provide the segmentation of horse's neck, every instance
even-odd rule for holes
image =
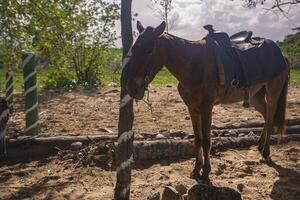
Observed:
[[[179,82],[184,84],[187,80],[185,77],[187,77],[187,73],[189,73],[191,66],[190,64],[191,60],[185,60],[184,56],[187,52],[186,51],[188,50],[187,43],[183,41],[179,41],[182,39],[165,34],[161,39],[161,49],[160,56],[162,56],[163,64]]]

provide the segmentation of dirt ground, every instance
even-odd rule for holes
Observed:
[[[4,162],[0,163],[0,199],[96,199],[107,200],[112,199],[115,180],[115,172],[104,169],[97,166],[75,167],[74,161],[58,159],[58,155],[40,160],[27,160],[20,163]],[[268,165],[260,161],[260,156],[255,147],[241,150],[229,150],[212,156],[212,171],[211,178],[213,185],[230,187],[236,190],[239,185],[243,199],[256,199],[295,200],[300,198],[300,142],[291,142],[287,144],[272,146],[271,151],[274,164]],[[106,87],[92,91],[49,91],[41,93],[39,109],[40,115],[40,136],[67,135],[77,135],[94,134],[107,128],[116,133],[117,127],[119,100],[119,89]],[[134,130],[141,132],[157,132],[162,129],[192,131],[192,127],[187,110],[179,96],[175,86],[170,87],[153,87],[150,94],[153,110],[152,115],[146,103],[138,102],[135,106],[135,115]],[[160,161],[155,164],[140,166],[136,166],[133,171],[132,182],[131,199],[138,200],[147,199],[148,195],[162,190],[165,185],[173,185],[179,182],[191,187],[196,182],[188,177],[194,166],[194,159],[175,161]],[[237,123],[260,122],[263,118],[251,108],[245,110],[240,103],[237,104],[215,106],[213,120],[214,126],[222,126]],[[22,96],[18,94],[15,99],[15,107],[16,111],[9,122],[9,135],[20,134],[24,128]],[[289,89],[287,119],[300,119],[300,89],[295,87]]]
[[[67,160],[63,162],[55,157],[51,157],[47,159],[16,164],[6,163],[0,170],[0,199],[10,199],[12,200],[25,199],[96,199],[107,200],[112,199],[115,180],[115,172],[104,170],[98,167],[86,167],[74,168],[74,163]],[[271,150],[274,164],[268,165],[260,162],[260,156],[255,147],[243,150],[228,150],[212,157],[212,171],[211,178],[213,185],[220,187],[230,187],[237,190],[238,185],[242,189],[241,194],[243,199],[251,199],[298,200],[300,195],[300,143],[292,142],[288,144],[280,146],[272,146]],[[133,170],[132,182],[131,199],[136,200],[144,200],[150,195],[156,192],[161,192],[165,185],[174,185],[179,182],[189,187],[197,183],[188,177],[192,170],[194,163],[193,159],[191,160],[174,162],[164,161],[151,165],[146,165]]]
[[[107,128],[117,133],[117,126],[119,103],[119,88],[112,88],[106,87],[92,91],[48,91],[41,93],[39,97],[40,131],[39,136],[68,135],[79,135],[94,134]],[[139,101],[134,107],[135,111],[134,130],[141,132],[157,132],[162,129],[175,130],[192,131],[192,126],[187,109],[180,97],[175,86],[167,87],[155,87],[151,89],[149,98],[153,108],[153,113],[150,112],[150,108],[144,101]],[[253,109],[255,108],[244,109],[241,103],[215,106],[213,112],[213,125],[220,126],[237,123],[244,123],[262,121],[260,114]],[[23,132],[24,128],[24,108],[21,94],[17,94],[15,98],[15,111],[9,123],[9,134],[14,134]],[[292,87],[289,89],[287,119],[300,119],[300,88]]]

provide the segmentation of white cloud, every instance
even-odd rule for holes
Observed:
[[[243,7],[241,0],[229,1],[231,0],[190,0],[186,1],[182,0],[173,0],[174,9],[171,18],[176,19],[169,32],[180,37],[192,40],[197,40],[206,35],[206,31],[202,27],[206,24],[211,24],[218,30],[225,31],[232,34],[241,30],[252,30],[254,35],[269,38],[275,40],[282,40],[284,36],[292,32],[291,28],[299,26],[300,18],[299,5],[289,11],[289,13],[285,16],[280,13],[263,9],[262,7],[251,9]],[[144,26],[157,26],[162,21],[153,12],[149,7],[151,1],[147,0],[133,0],[132,8],[133,12],[139,13],[137,19],[141,21]],[[117,46],[121,46],[119,40]],[[135,24],[133,24],[133,29],[135,29]]]

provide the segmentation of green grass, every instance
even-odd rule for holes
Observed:
[[[178,83],[177,79],[166,69],[164,69],[160,71],[156,76],[152,83],[154,85],[165,85],[169,84],[173,85],[177,85]]]
[[[159,72],[155,78],[152,83],[154,85],[165,85],[169,84],[173,85],[177,85],[178,82],[173,75],[171,75],[169,71],[165,69],[164,69]],[[111,70],[105,70],[101,78],[103,85],[107,85],[113,82],[114,83],[119,84],[120,78],[120,73],[119,71],[115,72]],[[21,71],[14,73],[14,85],[15,91],[20,92],[24,91],[23,90],[23,75]],[[38,83],[38,87],[39,91],[43,90],[43,84],[45,81],[48,70],[39,70],[38,73],[37,77]],[[291,78],[290,82],[292,86],[300,86],[300,70],[291,70]],[[3,92],[5,91],[5,74],[6,72],[2,69],[0,69],[0,91]]]
[[[156,85],[168,85],[166,84],[177,85],[178,83],[178,82],[174,76],[166,69],[165,68],[159,72],[154,79],[151,84]],[[105,70],[101,78],[102,83],[105,85],[107,85],[113,82],[119,84],[120,80],[120,75],[121,73],[119,71],[115,72],[111,70]]]
[[[23,91],[23,75],[21,71],[16,71],[18,72],[14,72],[13,76],[14,86],[14,91],[21,92]],[[37,76],[37,80],[38,90],[42,90],[43,84],[42,84],[46,78],[47,70],[38,70]],[[5,91],[5,80],[6,72],[4,69],[0,69],[0,91],[3,92]]]
[[[176,84],[179,82],[165,69],[164,69],[160,72],[159,72],[155,78],[152,83],[154,85],[159,85]],[[113,82],[119,85],[120,79],[120,71],[106,70],[104,70],[103,74],[101,77],[102,84],[107,85],[108,85]],[[17,71],[19,72],[14,72],[14,91],[18,92],[22,92],[23,90],[23,75],[21,71]],[[38,89],[39,91],[43,90],[45,81],[47,76],[48,70],[38,70],[37,77],[38,85]],[[4,69],[0,69],[0,91],[4,93],[5,89],[5,76],[6,72]]]
[[[293,69],[292,71],[291,69],[290,78],[290,82],[292,86],[300,86],[300,70],[297,70]]]

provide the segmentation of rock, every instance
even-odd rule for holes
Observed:
[[[188,192],[188,200],[241,200],[241,194],[233,189],[232,188],[224,187],[218,187],[210,185],[200,184],[195,184]]]
[[[194,138],[194,133],[188,133],[187,135],[187,139],[191,139]]]
[[[145,138],[140,134],[135,134],[134,137],[134,139],[139,140],[143,140]]]
[[[176,132],[171,132],[170,135],[172,137],[177,137],[184,138],[187,134],[183,131],[174,131]]]
[[[147,140],[149,139],[153,139],[157,136],[155,134],[151,133],[142,133],[143,138]]]
[[[74,142],[70,145],[72,150],[78,150],[83,146],[82,142]]]
[[[247,134],[244,133],[241,133],[237,136],[239,137],[243,137]]]
[[[184,194],[183,196],[182,194],[182,199],[184,200],[188,200],[188,194]]]
[[[240,183],[237,185],[237,189],[241,192],[243,191],[245,187],[244,184]]]
[[[253,171],[252,167],[248,166],[247,166],[243,168],[242,167],[242,171],[247,174],[252,174],[253,172]]]
[[[217,132],[219,131],[213,130],[211,132],[212,137],[218,137],[219,133]]]
[[[230,130],[229,132],[224,135],[227,137],[237,137],[237,133],[234,131]]]
[[[190,120],[191,119],[188,115],[187,117],[186,115],[185,120]]]
[[[256,137],[256,135],[253,131],[249,131],[251,132],[246,136],[251,137]]]
[[[163,129],[158,132],[167,138],[170,138],[170,131],[168,130]]]
[[[165,136],[161,134],[157,134],[155,137],[155,139],[166,139],[166,137]]]
[[[113,131],[108,128],[99,128],[98,130],[102,132],[113,133]]]
[[[170,186],[166,186],[164,189],[163,193],[162,194],[162,199],[160,200],[180,200],[182,199],[181,196],[177,190]]]
[[[226,168],[226,164],[224,163],[219,163],[217,169],[217,171],[215,172],[217,176],[221,175],[224,171]]]
[[[187,187],[181,183],[177,183],[175,186],[175,188],[181,196],[182,195],[183,195],[187,193]]]
[[[147,200],[160,200],[160,194],[161,193],[157,192],[153,194],[152,194],[149,196],[148,196]]]

